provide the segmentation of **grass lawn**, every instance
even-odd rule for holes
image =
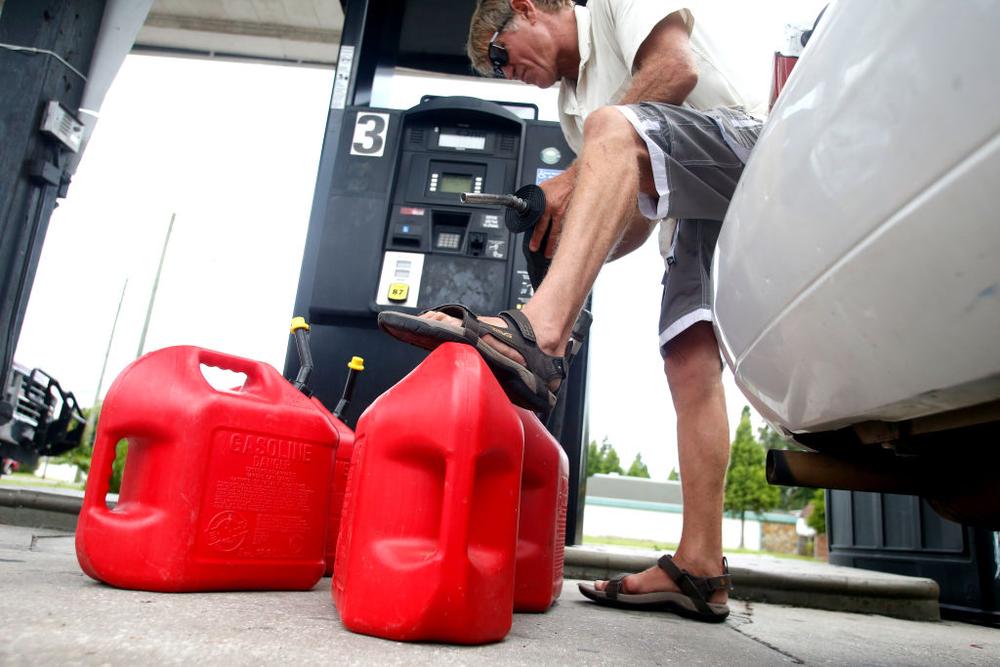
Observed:
[[[5,475],[0,478],[0,486],[33,486],[37,487],[41,486],[46,487],[63,489],[84,490],[85,483],[71,483],[40,478],[31,473],[22,473],[18,472],[11,475]]]
[[[676,550],[677,544],[660,543],[652,541],[614,537],[585,535],[582,543],[595,545],[618,546],[667,552],[672,552]],[[725,554],[742,554],[767,555],[776,557],[810,561],[817,561],[818,559],[808,556],[802,556],[794,554],[744,549],[725,549]]]

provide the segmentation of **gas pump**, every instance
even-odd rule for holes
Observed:
[[[462,45],[475,2],[348,0],[334,84],[294,310],[310,322],[312,353],[319,372],[311,377],[313,393],[328,407],[336,403],[350,370],[342,363],[353,356],[365,358],[365,376],[342,420],[352,426],[365,408],[425,359],[425,350],[397,342],[377,329],[377,313],[388,308],[412,313],[443,303],[460,302],[485,315],[520,306],[533,295],[528,263],[523,255],[524,234],[506,228],[507,205],[488,200],[471,206],[460,202],[460,193],[512,193],[562,172],[574,158],[557,123],[525,118],[523,105],[502,104],[465,97],[424,97],[417,106],[406,110],[371,107],[374,84],[390,85],[395,67],[462,75],[471,73]],[[568,545],[581,542],[585,486],[587,349],[584,345],[575,356],[556,405],[545,424],[569,457],[570,473],[566,536]],[[293,378],[299,369],[295,346],[288,346],[284,376]]]
[[[347,108],[327,200],[327,221],[307,243],[319,245],[314,275],[303,275],[299,293],[313,328],[314,356],[333,355],[331,362],[347,353],[371,360],[365,383],[346,418],[353,420],[371,401],[413,368],[425,354],[396,344],[375,329],[376,314],[385,308],[414,312],[443,303],[461,302],[477,312],[490,313],[521,306],[533,294],[525,260],[520,250],[520,234],[512,233],[504,223],[505,207],[496,203],[466,204],[460,199],[463,193],[511,192],[524,182],[536,183],[563,170],[574,157],[556,124],[524,119],[500,104],[466,97],[441,97],[427,100],[406,111],[363,107]],[[317,395],[333,398],[343,379],[332,377],[313,382]]]

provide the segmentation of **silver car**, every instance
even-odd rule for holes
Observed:
[[[824,487],[911,493],[927,497],[940,513],[962,522],[1000,528],[1000,465],[1000,131],[1000,3],[924,0],[902,3],[843,0],[831,5],[776,103],[732,201],[715,254],[715,317],[718,339],[739,386],[762,417],[813,452],[771,453],[768,474],[778,482]]]

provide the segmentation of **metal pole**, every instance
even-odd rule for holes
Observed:
[[[137,352],[136,357],[140,357],[143,353],[145,341],[149,325],[162,270],[169,241],[176,216],[176,213],[172,213],[170,221],[162,249],[161,256],[154,282],[151,292],[146,315]]]
[[[111,331],[109,337],[105,355],[102,366],[96,391],[94,400],[91,406],[96,406],[99,400],[101,390],[112,345],[124,298],[128,283],[128,279],[126,278],[123,285],[119,302]]]
[[[110,334],[94,399],[91,405],[81,442],[84,443],[89,442],[95,425],[97,413],[97,408],[108,361],[122,306],[128,282],[127,277],[123,284],[119,302],[113,324]]]

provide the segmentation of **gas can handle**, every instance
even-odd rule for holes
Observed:
[[[110,485],[110,480],[116,455],[116,445],[125,435],[114,430],[104,430],[98,428],[94,443],[90,475],[96,476],[94,486],[88,484],[85,492],[84,505],[95,508],[99,510],[108,511],[106,500]]]
[[[243,373],[247,376],[243,391],[250,391],[261,390],[257,393],[270,393],[277,385],[275,379],[276,371],[272,373],[272,369],[262,362],[201,348],[198,349],[197,362],[210,366]]]

